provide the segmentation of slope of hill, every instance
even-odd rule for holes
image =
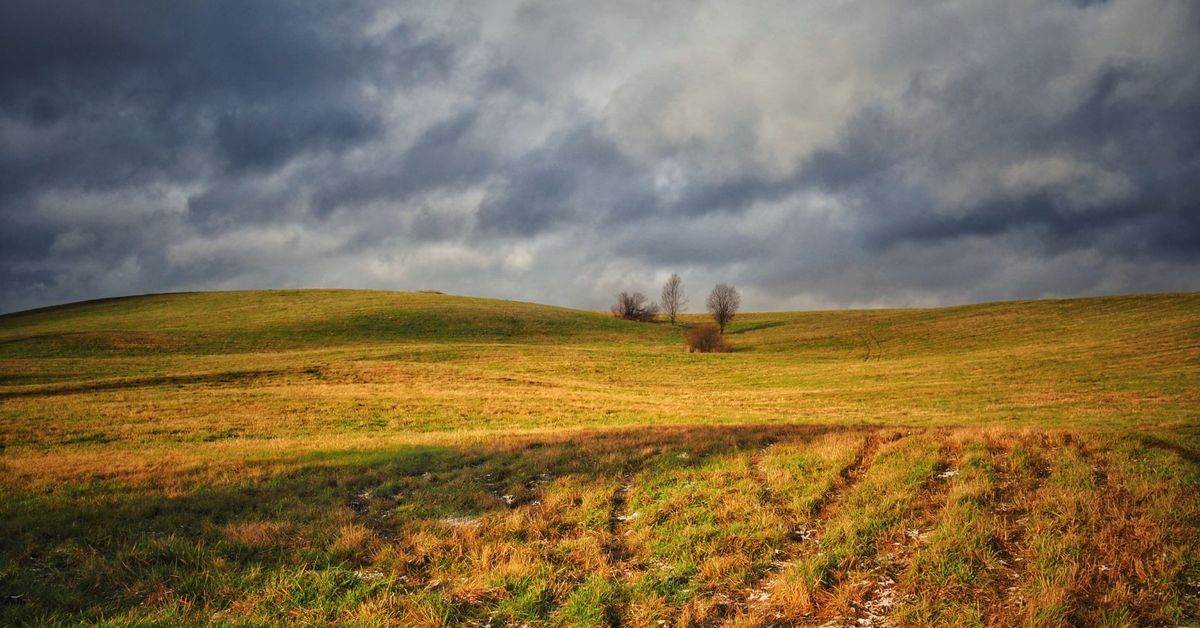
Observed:
[[[174,352],[179,353],[219,353],[290,349],[318,346],[406,341],[447,341],[478,340],[534,342],[584,336],[615,338],[615,333],[641,339],[654,336],[644,330],[631,330],[608,315],[518,302],[453,296],[424,292],[394,292],[355,290],[284,290],[165,294],[98,300],[0,316],[0,355],[59,356]]]
[[[0,316],[0,623],[352,622],[402,625],[514,623],[584,625],[843,623],[1186,623],[1200,614],[1200,424],[1200,294],[1170,294],[984,304],[946,308],[742,314],[729,330],[734,353],[705,355],[684,352],[680,327],[622,322],[604,314],[531,304],[420,293],[308,290],[154,295],[84,303]]]
[[[236,422],[244,432],[255,428],[220,408],[252,403],[292,420],[272,423],[270,431],[322,429],[350,398],[376,420],[421,429],[503,428],[623,423],[766,421],[973,424],[990,421],[1085,426],[1170,425],[1191,420],[1200,378],[1200,295],[1176,294],[1004,303],[931,309],[750,313],[737,318],[728,335],[738,350],[728,355],[692,355],[681,352],[681,331],[666,324],[634,324],[602,314],[522,303],[418,293],[313,290],[156,295],[86,303],[0,317],[0,397],[22,397],[39,406],[38,394],[68,395],[57,401],[95,406],[184,385],[201,392],[215,423]],[[111,394],[82,398],[70,392]],[[701,315],[687,315],[684,323],[704,320]]]

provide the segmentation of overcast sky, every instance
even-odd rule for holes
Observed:
[[[841,2],[455,2],[355,3],[219,0],[202,2],[5,0],[0,6],[0,312],[103,296],[180,290],[309,287],[428,289],[590,308],[606,307],[616,290],[636,289],[655,295],[667,274],[679,272],[695,307],[718,280],[738,285],[747,309],[939,304],[1016,298],[1200,289],[1200,3],[1194,0]]]

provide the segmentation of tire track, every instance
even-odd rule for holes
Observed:
[[[635,473],[633,469],[625,469],[620,477],[618,486],[614,490],[609,500],[609,514],[607,524],[608,538],[604,547],[609,564],[615,566],[627,562],[629,557],[629,550],[621,538],[620,531],[621,524],[628,520],[627,509],[627,498]]]
[[[1121,482],[1112,480],[1111,461],[1099,450],[1094,449],[1077,436],[1068,435],[1067,442],[1076,450],[1083,461],[1090,466],[1095,487],[1095,518],[1083,536],[1084,549],[1079,581],[1070,595],[1071,608],[1076,609],[1072,620],[1086,623],[1088,619],[1079,615],[1079,609],[1101,608],[1107,592],[1120,584],[1120,575],[1124,570],[1120,562],[1128,558],[1124,552],[1114,550],[1117,541],[1126,541],[1135,546],[1138,532],[1134,527],[1137,513],[1142,506],[1134,503],[1128,491]]]
[[[904,518],[904,543],[892,542],[899,549],[880,558],[879,552],[866,561],[869,572],[873,574],[873,580],[869,580],[860,599],[848,602],[857,615],[853,622],[858,626],[892,626],[891,614],[900,601],[897,587],[926,535],[934,533],[941,523],[947,506],[952,482],[962,464],[962,451],[959,445],[942,433],[939,451],[940,462],[934,466],[932,475],[924,481],[916,497],[915,504]]]
[[[907,435],[897,432],[885,437],[880,435],[880,430],[868,435],[864,443],[857,451],[851,462],[840,470],[838,474],[838,481],[821,495],[819,499],[815,502],[810,512],[810,519],[822,523],[826,521],[835,504],[858,483],[865,474],[873,461],[879,449],[883,445],[898,441]],[[820,531],[813,529],[814,533]]]
[[[715,614],[703,622],[703,626],[718,626],[726,623],[736,615],[746,613],[748,608],[756,602],[768,599],[769,595],[760,586],[771,575],[779,572],[786,564],[787,546],[799,539],[792,534],[797,526],[793,523],[796,519],[787,507],[782,503],[771,489],[764,467],[764,461],[772,448],[779,442],[776,434],[764,438],[761,446],[751,455],[747,465],[747,474],[758,487],[758,498],[762,507],[769,509],[782,520],[788,523],[788,532],[784,538],[784,548],[775,550],[776,560],[772,562],[771,567],[748,587],[744,595],[723,596],[726,600],[717,606]],[[743,449],[749,443],[739,443],[739,449]]]
[[[633,554],[624,540],[623,526],[634,517],[628,513],[628,496],[636,476],[645,470],[651,460],[662,453],[658,448],[633,460],[622,470],[618,483],[609,499],[609,511],[606,525],[607,537],[603,545],[603,550],[606,563],[613,573],[612,579],[619,584],[629,579],[639,570],[639,566],[633,564]],[[604,612],[605,623],[612,628],[618,628],[623,625],[621,619],[623,594],[616,603],[605,605]]]
[[[617,580],[624,579],[617,575],[618,570],[626,569],[620,572],[620,576],[627,576],[630,552],[620,533],[621,524],[629,519],[626,514],[628,493],[631,487],[634,474],[633,470],[627,468],[621,475],[618,485],[610,497],[607,527],[608,536],[603,546],[606,562],[614,572],[613,578]],[[621,608],[616,604],[609,603],[604,607],[604,622],[612,628],[621,628]]]
[[[851,461],[838,471],[835,482],[814,502],[807,513],[790,513],[783,507],[788,520],[802,519],[806,522],[792,525],[787,535],[789,542],[785,546],[791,550],[778,561],[778,568],[768,572],[768,576],[777,576],[787,565],[813,555],[818,551],[825,525],[846,495],[850,493],[866,473],[882,445],[899,440],[904,435],[897,432],[884,437],[879,429],[867,434]],[[772,625],[772,619],[766,616],[770,611],[771,578],[765,576],[750,587],[743,604],[736,610],[762,625]]]
[[[771,488],[764,466],[764,461],[771,450],[778,442],[775,437],[769,437],[759,449],[752,456],[748,466],[749,475],[759,487],[759,499],[761,504],[776,514],[779,519],[785,522],[787,530],[783,538],[783,547],[775,551],[775,559],[768,570],[750,585],[744,596],[729,606],[724,607],[712,623],[719,624],[739,613],[745,613],[758,602],[766,601],[770,594],[762,587],[769,577],[779,572],[786,566],[793,546],[804,539],[797,532],[800,528],[797,516],[782,502]]]
[[[774,493],[771,488],[763,467],[764,460],[771,450],[778,442],[774,437],[769,437],[751,458],[749,465],[749,475],[760,487],[759,499],[762,504],[775,512],[781,519],[788,520],[793,518],[791,514]]]
[[[993,590],[1001,591],[1000,595],[989,602],[985,615],[989,624],[1000,624],[1015,620],[1015,616],[1023,614],[1028,603],[1021,594],[1021,583],[1028,579],[1026,546],[1031,502],[1050,473],[1050,464],[1042,454],[1040,444],[1027,439],[1018,444],[1029,451],[1029,462],[1024,469],[1018,468],[1014,459],[1015,447],[1005,447],[995,444],[988,448],[1002,458],[1002,471],[992,501],[1000,522],[993,545],[1002,567],[1002,577],[1007,581],[993,585]]]
[[[1029,611],[1030,602],[1022,596],[1023,583],[1041,575],[1028,566],[1033,557],[1025,539],[1029,532],[1030,512],[1054,497],[1036,497],[1044,483],[1054,472],[1051,460],[1068,457],[1067,464],[1080,463],[1087,465],[1094,490],[1086,501],[1092,516],[1085,520],[1076,520],[1069,532],[1080,539],[1080,562],[1074,563],[1075,575],[1055,585],[1063,591],[1062,607],[1065,611],[1064,619],[1075,625],[1095,623],[1094,611],[1102,607],[1105,594],[1117,579],[1116,558],[1121,552],[1113,547],[1113,537],[1121,538],[1122,532],[1137,533],[1126,529],[1129,505],[1120,498],[1123,488],[1111,482],[1108,461],[1098,452],[1092,450],[1076,435],[1068,433],[1057,439],[1043,437],[1040,444],[1046,454],[1035,459],[1028,487],[1007,501],[1020,502],[1014,508],[1001,514],[1012,521],[1011,538],[1002,540],[999,553],[1008,564],[1006,573],[1011,581],[1000,598],[987,608],[988,621],[995,623],[1019,623]]]
[[[883,356],[882,344],[876,335],[870,332],[861,332],[859,337],[864,345],[862,359],[864,361],[881,360]]]

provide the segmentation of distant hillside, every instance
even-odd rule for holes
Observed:
[[[175,411],[224,419],[230,409],[260,403],[265,390],[285,400],[262,412],[293,424],[301,414],[325,422],[330,414],[374,412],[423,429],[672,422],[688,423],[782,421],[972,424],[996,421],[1066,425],[1176,424],[1194,421],[1200,381],[1200,294],[1164,294],[994,303],[938,308],[741,313],[726,333],[735,350],[724,355],[692,355],[683,350],[681,328],[617,320],[607,314],[517,302],[422,293],[343,290],[296,290],[164,294],[85,302],[0,317],[0,398],[23,398],[40,414],[53,406],[37,406],[37,397],[78,395],[77,402],[96,403],[113,394],[117,408],[126,408],[125,394],[162,394],[186,404],[153,413],[154,422]],[[21,439],[43,440],[44,421],[37,421]],[[707,320],[702,313],[682,316],[683,325]],[[195,393],[202,390],[209,409],[201,413]]]
[[[261,291],[204,292],[135,296],[83,302],[0,316],[0,357],[40,357],[157,352],[220,353],[368,343],[423,342],[647,342],[653,344],[679,341],[674,329],[665,324],[647,325],[615,320],[607,314],[519,302],[428,293],[357,290],[273,290]],[[1108,353],[1126,350],[1143,355],[1157,348],[1175,353],[1195,350],[1200,341],[1200,293],[1179,293],[993,303],[937,308],[741,313],[731,328],[730,338],[741,351],[776,352],[861,352],[864,359],[879,359],[886,355],[978,351],[1012,352],[1045,349]],[[702,314],[683,315],[684,323],[707,320]]]
[[[666,326],[635,326],[600,313],[519,302],[428,293],[355,290],[272,290],[254,291],[176,293],[96,300],[0,316],[0,356],[32,356],[163,351],[214,353],[293,348],[333,344],[408,341],[479,341],[540,342],[590,336],[625,336],[650,340],[666,338]]]

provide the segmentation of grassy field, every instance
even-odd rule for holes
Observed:
[[[429,294],[356,291],[274,291],[159,295],[90,302],[0,317],[0,624],[128,624],[581,625],[1174,625],[1200,622],[1200,293],[984,304],[949,308],[744,314],[730,328],[733,354],[688,354],[678,326],[622,322],[602,314],[520,303]]]

